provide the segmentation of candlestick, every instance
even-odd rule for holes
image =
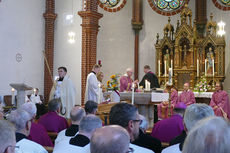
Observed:
[[[164,62],[165,72],[165,77],[167,73],[166,66],[166,59]]]
[[[199,77],[199,59],[197,59],[197,77]]]
[[[158,75],[160,78],[160,60],[158,60]]]
[[[171,74],[173,77],[173,60],[171,60]]]
[[[99,82],[98,87],[98,102],[100,105],[101,97],[101,91],[100,93],[101,84]]]
[[[206,65],[207,59],[205,59],[205,76],[207,76],[207,66]]]
[[[12,93],[12,96],[11,101],[12,105],[14,105],[15,97],[15,92],[14,94],[15,90],[14,88],[11,89]]]
[[[132,105],[134,105],[134,91],[135,85],[136,84],[132,83]],[[146,79],[146,81],[147,81],[147,80]]]
[[[35,96],[36,92],[36,88],[33,89],[33,93]]]
[[[169,68],[169,85],[172,85],[172,68]]]
[[[214,66],[215,66],[214,61],[214,59],[212,59],[212,63],[213,71],[213,77],[215,75],[215,71]]]

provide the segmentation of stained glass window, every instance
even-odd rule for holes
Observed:
[[[230,0],[219,0],[223,5],[230,6]]]
[[[159,9],[165,11],[173,11],[178,9],[184,5],[185,1],[186,0],[152,0],[153,4]]]
[[[212,0],[215,6],[220,9],[226,11],[230,11],[230,0]]]
[[[107,7],[111,8],[116,6],[120,1],[121,0],[100,0],[101,3]]]

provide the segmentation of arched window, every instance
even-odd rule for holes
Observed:
[[[105,10],[105,11],[112,12],[116,12],[123,8],[125,5],[127,1],[128,0],[99,0],[99,6]]]
[[[213,0],[214,5],[218,8],[222,10],[226,11],[230,10],[230,0]]]
[[[153,10],[162,15],[164,15],[169,16],[174,15],[180,12],[180,11],[186,3],[188,3],[189,0],[148,0],[149,3]]]

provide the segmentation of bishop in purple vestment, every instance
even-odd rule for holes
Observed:
[[[215,86],[216,91],[213,93],[212,98],[210,102],[210,105],[213,109],[215,113],[215,115],[230,119],[230,104],[228,94],[227,92],[223,90],[223,85],[220,83],[216,83],[216,88]]]
[[[29,134],[28,139],[37,143],[38,143],[43,146],[47,146],[54,147],[54,146],[50,138],[47,133],[46,129],[40,124],[38,124],[34,122],[32,122],[30,132],[30,136]]]
[[[168,142],[177,136],[181,134],[184,129],[183,120],[183,115],[186,108],[186,105],[183,103],[179,103],[175,105],[174,113],[171,117],[160,121],[155,124],[152,130],[151,136],[158,139],[162,142]]]
[[[182,93],[180,94],[179,99],[178,101],[181,102],[183,102],[188,106],[195,103],[196,102],[195,97],[193,91],[189,90],[189,83],[185,83],[184,85],[184,89]]]
[[[157,105],[158,111],[158,117],[162,119],[167,118],[168,118],[168,107],[169,103],[168,101],[166,102],[162,102],[161,104]],[[176,104],[177,104],[178,100],[178,93],[176,89],[174,88],[172,88],[171,91],[171,114],[173,114],[173,109]],[[166,89],[165,92],[168,92]]]
[[[131,68],[129,68],[126,70],[126,74],[121,77],[120,80],[120,92],[129,91],[131,91],[133,81],[131,77],[132,77],[133,71]]]

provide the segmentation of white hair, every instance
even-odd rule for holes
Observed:
[[[141,130],[146,131],[148,128],[148,122],[144,116],[139,114],[140,120],[142,120],[141,124],[140,125],[140,129],[143,129]]]
[[[9,122],[5,120],[0,120],[0,145],[1,143],[0,148],[0,152],[3,153],[5,150],[9,145],[13,145],[15,142],[15,129],[13,125]]]
[[[29,120],[31,120],[31,117],[29,113],[21,109],[17,109],[17,110],[11,112],[7,117],[7,119],[15,125],[16,131],[21,131],[21,130],[26,128],[26,125]]]
[[[24,104],[20,106],[20,110],[21,109],[29,113],[31,117],[31,119],[36,115],[37,109],[35,104],[31,102],[26,102],[28,103],[24,103]]]
[[[185,141],[183,148],[183,153],[229,153],[230,151],[229,143],[230,133],[230,127],[228,122],[226,121],[221,117],[215,117],[217,116],[213,117],[206,118],[198,122],[198,123],[189,133]]]
[[[129,71],[133,72],[133,69],[132,68],[128,68],[127,67],[126,72],[131,72]]]
[[[193,104],[189,106],[188,106],[186,110],[185,109],[184,122],[187,130],[190,131],[193,126],[200,120],[210,116],[214,116],[214,112],[212,108],[209,106],[205,104]]]

